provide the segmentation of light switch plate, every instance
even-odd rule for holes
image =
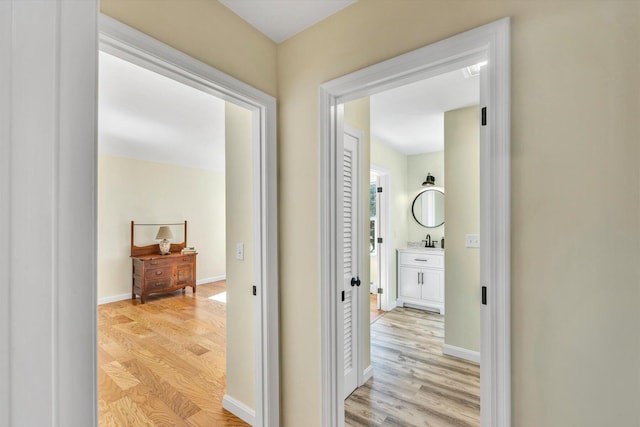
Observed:
[[[466,247],[469,248],[480,248],[480,235],[478,234],[467,234],[466,237]]]
[[[236,246],[236,259],[239,260],[244,260],[244,244],[242,243],[237,243]]]

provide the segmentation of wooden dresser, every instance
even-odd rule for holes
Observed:
[[[191,287],[194,294],[196,293],[196,253],[181,254],[181,250],[186,247],[186,233],[187,221],[184,222],[184,242],[176,244],[171,244],[171,253],[167,255],[160,254],[158,245],[136,246],[134,242],[135,226],[152,226],[156,227],[163,224],[135,224],[131,221],[131,234],[132,282],[132,299],[139,295],[143,305],[147,296],[152,294],[172,292],[180,289],[184,291],[187,286]],[[181,226],[183,224],[171,224]]]

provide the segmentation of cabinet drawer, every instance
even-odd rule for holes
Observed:
[[[148,281],[145,286],[145,291],[147,292],[151,292],[160,290],[171,289],[173,285],[172,281],[170,277],[160,280],[158,280]]]
[[[399,253],[399,260],[400,264],[412,266],[425,267],[442,268],[443,266],[444,257],[441,255],[426,254],[416,253]]]
[[[175,261],[173,260],[175,259],[167,258],[163,259],[159,258],[155,258],[153,259],[149,259],[144,261],[146,269],[150,269],[162,267],[168,267],[172,266]]]
[[[156,279],[171,278],[173,269],[170,267],[162,267],[160,268],[151,268],[145,270],[145,279],[150,280]]]

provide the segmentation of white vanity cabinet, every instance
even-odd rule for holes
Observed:
[[[440,249],[429,249],[411,248],[398,250],[397,257],[398,287],[398,295],[397,304],[404,307],[406,305],[413,307],[439,311],[440,314],[444,314],[444,251]]]

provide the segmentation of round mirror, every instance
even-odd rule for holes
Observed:
[[[421,225],[428,228],[438,227],[444,223],[444,205],[445,201],[444,196],[444,191],[440,188],[428,188],[417,195],[414,200],[412,206],[412,211],[414,219]]]

